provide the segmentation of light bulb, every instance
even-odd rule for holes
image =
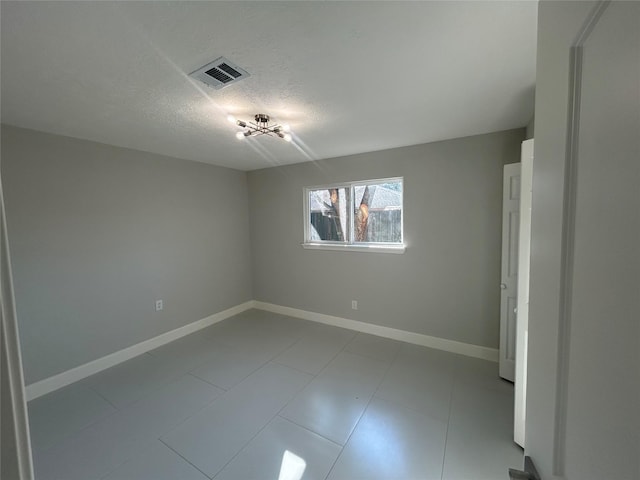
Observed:
[[[227,118],[227,120],[231,123],[236,123],[236,118],[232,115],[228,115]]]
[[[291,130],[290,126],[288,124],[284,124],[282,127],[283,131],[288,132],[292,131]]]
[[[242,131],[238,131],[235,135],[237,139],[242,140],[245,136],[244,132]]]
[[[290,142],[292,141],[292,136],[289,134],[285,134],[283,138],[285,141]]]

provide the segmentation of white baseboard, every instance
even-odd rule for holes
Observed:
[[[194,322],[162,334],[158,336],[131,346],[61,373],[26,386],[26,395],[28,401],[34,399],[92,375],[161,346],[247,310],[254,307],[254,300],[248,301]]]
[[[397,329],[334,316],[327,315],[293,308],[258,301],[254,301],[254,308],[298,318],[344,328],[387,338],[437,349],[491,361],[498,362],[499,354],[497,349],[460,342]]]
[[[250,309],[254,308],[352,330],[450,352],[497,362],[499,357],[497,349],[459,342],[407,331],[319,313],[252,300],[251,300],[197,321],[118,351],[61,373],[26,386],[26,400],[32,400],[111,367],[192,333]]]

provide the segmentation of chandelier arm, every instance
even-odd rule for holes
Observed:
[[[256,122],[245,122],[241,120],[236,120],[236,124],[246,129],[244,137],[253,136],[267,135],[270,136],[277,136],[288,141],[281,125],[277,123],[270,124],[270,117],[265,114],[256,114],[254,117]]]

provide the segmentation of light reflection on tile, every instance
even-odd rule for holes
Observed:
[[[325,478],[340,452],[341,447],[314,433],[290,422],[280,417],[276,417],[265,429],[260,432],[220,474],[216,476],[216,480],[254,480],[288,478]]]
[[[522,466],[522,450],[513,443],[513,386],[497,377],[497,364],[253,309],[30,403],[37,480],[185,479],[204,480],[206,475],[217,480],[279,478],[285,470],[304,479],[358,480],[395,479],[447,480],[507,478],[507,468]]]
[[[447,427],[445,422],[423,415],[411,410],[375,398],[367,409],[329,476],[330,480],[350,480],[359,479],[382,480],[410,479],[439,480],[441,476]]]

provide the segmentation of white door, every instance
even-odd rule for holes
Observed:
[[[525,432],[526,390],[526,378],[528,331],[529,297],[529,279],[531,228],[532,187],[533,177],[534,139],[522,142],[521,157],[521,178],[520,211],[517,300],[515,379],[514,441],[524,448]]]
[[[521,163],[504,165],[503,184],[502,250],[501,291],[499,376],[513,382],[515,378],[516,332],[517,287],[518,269],[518,254],[520,219],[520,203]]]

